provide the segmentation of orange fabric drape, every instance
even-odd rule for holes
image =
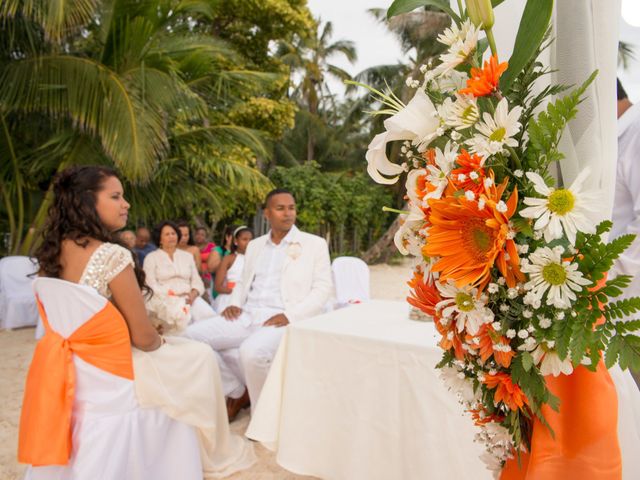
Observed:
[[[560,412],[556,412],[547,405],[542,407],[542,413],[555,433],[554,439],[548,429],[538,419],[534,420],[531,450],[530,454],[522,454],[519,468],[517,459],[508,460],[501,474],[501,480],[618,480],[622,478],[622,462],[617,433],[617,415],[618,405],[615,385],[601,359],[595,372],[591,372],[583,366],[578,366],[570,376],[546,376],[545,381],[550,391],[560,399]]]
[[[36,466],[47,465],[67,465],[71,452],[71,419],[75,390],[75,368],[72,355],[77,355],[85,361],[98,368],[121,377],[133,380],[132,354],[129,333],[125,320],[117,309],[110,302],[66,339],[62,337],[51,329],[43,306],[38,299],[38,307],[46,333],[37,344],[27,378],[20,421],[18,461]]]

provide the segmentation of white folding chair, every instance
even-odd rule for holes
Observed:
[[[345,256],[334,259],[332,267],[335,288],[336,300],[335,308],[341,308],[356,303],[361,303],[370,300],[370,275],[368,265],[362,260],[358,258]]]
[[[190,426],[172,419],[157,409],[139,407],[134,390],[134,381],[111,374],[88,363],[74,355],[73,360],[76,371],[76,386],[72,417],[72,454],[67,466],[29,466],[25,480],[71,480],[94,479],[114,480],[179,479],[202,480],[202,468],[196,431]],[[34,290],[43,305],[51,329],[66,339],[105,306],[106,300],[89,287],[51,278],[37,278],[34,283]]]
[[[37,265],[31,258],[24,256],[11,256],[0,259],[0,329],[13,329],[28,326],[36,326],[39,317],[36,303],[32,288],[32,284],[35,278],[34,274],[38,269]]]

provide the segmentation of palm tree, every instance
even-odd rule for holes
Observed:
[[[294,74],[299,74],[301,78],[293,92],[293,96],[301,102],[312,117],[316,117],[320,114],[324,102],[333,102],[333,96],[326,81],[326,76],[331,76],[340,80],[352,79],[346,71],[331,63],[332,56],[343,55],[349,62],[353,63],[358,59],[355,47],[352,41],[341,40],[330,43],[333,32],[332,22],[326,22],[320,31],[320,20],[315,30],[311,35],[305,37],[299,36],[292,42],[281,42],[278,47],[277,55],[283,62],[289,66]],[[312,161],[315,157],[316,136],[313,128],[307,128],[307,161]]]
[[[208,21],[213,11],[214,0],[115,0],[99,2],[95,0],[61,0],[53,1],[5,0],[0,6],[0,56],[0,152],[11,160],[0,167],[0,184],[13,238],[9,251],[28,252],[47,211],[51,196],[47,194],[37,210],[30,212],[24,204],[37,199],[38,186],[25,179],[36,178],[48,185],[52,173],[75,163],[103,163],[116,165],[131,186],[145,185],[144,189],[134,190],[137,203],[162,209],[162,199],[169,197],[170,205],[184,210],[200,203],[219,207],[225,200],[221,184],[253,197],[260,196],[271,183],[250,165],[255,155],[268,155],[261,133],[233,123],[227,112],[251,93],[280,80],[279,76],[242,69],[242,58],[226,42],[198,31],[195,20]],[[35,119],[38,127],[29,137],[21,130]],[[24,241],[20,238],[27,223],[31,226]]]

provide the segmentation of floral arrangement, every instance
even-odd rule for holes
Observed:
[[[607,270],[634,239],[628,234],[606,244],[602,237],[611,226],[598,204],[599,193],[584,187],[589,171],[583,170],[569,186],[556,185],[549,168],[563,158],[558,147],[564,126],[575,116],[580,100],[595,73],[581,86],[559,98],[569,88],[551,85],[535,93],[534,82],[550,71],[535,59],[549,43],[547,33],[552,1],[539,1],[525,11],[521,25],[530,29],[528,37],[519,34],[510,64],[500,61],[492,33],[493,9],[490,0],[469,0],[455,12],[444,2],[421,2],[440,7],[452,15],[452,24],[437,38],[446,48],[435,63],[421,67],[421,79],[408,78],[407,85],[417,90],[406,106],[392,93],[372,90],[387,108],[376,113],[391,115],[384,121],[385,131],[372,139],[367,154],[369,175],[380,184],[392,184],[406,171],[406,195],[408,211],[400,212],[404,220],[394,239],[400,253],[417,257],[408,302],[433,318],[444,354],[441,362],[442,376],[471,414],[479,430],[478,438],[486,445],[485,462],[498,473],[506,460],[530,448],[532,423],[535,416],[544,424],[541,407],[546,404],[557,410],[562,407],[545,385],[544,375],[568,375],[581,364],[594,371],[606,351],[606,365],[640,366],[640,339],[631,333],[640,327],[640,321],[614,321],[640,310],[640,298],[612,301],[632,279],[627,275],[607,280]],[[387,143],[400,140],[404,164],[392,163],[387,156]],[[401,13],[416,7],[420,2],[396,0],[388,13]],[[482,29],[487,39],[479,40]]]
[[[145,299],[145,307],[152,323],[162,334],[180,334],[187,326],[191,319],[190,305],[187,305],[185,297],[176,295],[171,289],[166,294],[160,293],[156,293]]]

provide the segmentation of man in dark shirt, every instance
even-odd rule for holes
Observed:
[[[136,232],[136,241],[134,251],[138,258],[139,264],[142,265],[147,254],[157,249],[157,247],[150,241],[151,237],[150,231],[145,227],[139,227]]]

